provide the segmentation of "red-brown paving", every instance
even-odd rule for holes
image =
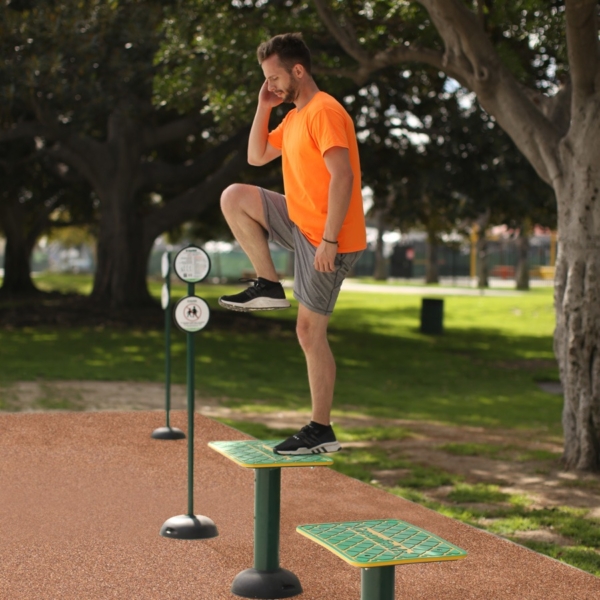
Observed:
[[[165,422],[161,412],[108,412],[100,413],[37,413],[0,415],[0,596],[1,600],[175,599],[215,600],[237,598],[229,592],[235,574],[253,565],[253,532],[254,472],[236,465],[207,447],[208,441],[244,439],[245,435],[197,414],[195,424],[195,512],[212,518],[220,531],[217,538],[200,541],[181,541],[161,537],[158,530],[167,518],[187,512],[187,441],[152,440],[150,433]],[[432,532],[469,552],[466,560],[404,565],[396,568],[396,599],[427,600],[579,600],[600,598],[600,579],[337,473],[328,468],[299,468],[282,470],[281,566],[297,574],[303,586],[302,600],[359,600],[361,572],[294,531],[298,524],[383,518],[402,519]],[[184,411],[173,412],[172,425],[185,430],[187,417]]]

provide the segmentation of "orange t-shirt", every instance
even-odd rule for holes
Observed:
[[[310,242],[316,247],[321,243],[328,210],[329,187],[331,176],[327,169],[323,155],[332,147],[348,148],[354,179],[351,200],[344,222],[338,236],[338,251],[344,253],[363,250],[366,246],[366,231],[361,189],[361,177],[358,146],[352,120],[342,105],[330,95],[320,91],[299,111],[295,108],[288,112],[281,124],[269,134],[268,141],[272,146],[282,151],[282,163],[285,194],[290,218]]]

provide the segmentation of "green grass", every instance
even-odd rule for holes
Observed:
[[[492,459],[503,460],[510,460],[519,462],[557,460],[561,457],[561,454],[545,450],[531,449],[525,449],[515,445],[503,444],[498,445],[494,444],[468,443],[449,443],[439,446],[438,448],[450,454],[461,456],[479,456]]]
[[[535,380],[558,378],[552,350],[553,311],[551,290],[541,289],[516,297],[446,297],[445,302],[445,335],[434,337],[418,333],[421,296],[397,296],[343,292],[331,321],[331,345],[337,359],[338,371],[335,406],[337,411],[390,418],[414,419],[492,427],[538,428],[555,433],[560,432],[561,398],[539,390]],[[35,328],[0,332],[0,385],[19,380],[44,379],[73,379],[162,381],[164,368],[163,332],[155,331]],[[292,330],[268,336],[244,331],[220,332],[209,326],[196,336],[196,380],[199,393],[227,399],[228,404],[247,410],[307,409],[309,395],[304,358]],[[38,286],[88,291],[90,277],[55,275],[36,278]],[[185,335],[173,331],[173,382],[185,382]],[[198,284],[197,291],[217,311],[217,296],[236,288]],[[296,319],[294,309],[257,317]],[[185,294],[184,284],[173,284],[173,299]],[[159,297],[161,282],[150,282],[151,293]]]

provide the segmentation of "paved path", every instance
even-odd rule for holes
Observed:
[[[165,519],[183,513],[187,508],[186,441],[160,441],[149,438],[152,430],[165,422],[162,411],[130,412],[0,414],[0,598],[4,600],[232,600],[229,588],[236,574],[253,564],[253,472],[235,465],[206,446],[209,440],[243,439],[247,436],[200,415],[196,417],[196,512],[211,517],[219,527],[220,537],[203,541],[178,541],[159,537],[159,530]],[[398,600],[590,600],[600,598],[600,579],[325,468],[285,470],[282,477],[281,564],[299,576],[305,591],[300,600],[357,600],[360,596],[360,572],[295,532],[298,524],[360,519],[396,518],[421,526],[468,551],[467,559],[456,562],[405,565],[396,569],[396,596]],[[186,414],[175,410],[172,424],[185,430]]]
[[[514,290],[490,288],[482,290],[478,288],[469,288],[445,286],[410,286],[398,284],[381,284],[383,285],[361,283],[346,279],[342,285],[342,289],[346,291],[353,291],[389,294],[422,295],[429,296],[491,296],[495,297],[504,296],[520,296],[524,293]]]

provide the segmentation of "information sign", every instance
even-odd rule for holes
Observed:
[[[168,252],[164,252],[162,256],[161,265],[161,273],[163,278],[167,278],[170,272],[170,253]]]
[[[188,246],[180,251],[175,257],[174,266],[175,271],[178,277],[185,282],[190,283],[197,283],[205,279],[209,272],[211,267],[209,255],[202,249],[196,246]]]
[[[161,305],[163,309],[164,310],[165,310],[169,307],[170,301],[170,294],[168,285],[166,283],[162,285],[161,296]]]

